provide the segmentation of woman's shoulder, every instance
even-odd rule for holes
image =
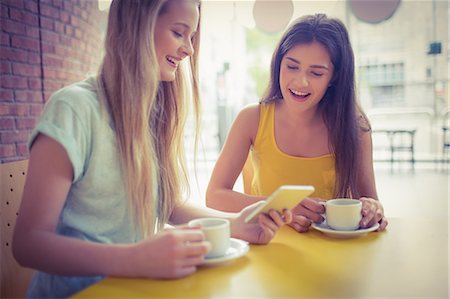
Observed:
[[[259,125],[260,120],[260,116],[263,112],[261,111],[264,109],[263,104],[257,103],[252,103],[242,108],[237,117],[236,120],[242,125],[248,126],[252,128],[256,127],[256,129]]]
[[[259,119],[260,110],[261,104],[257,103],[251,103],[253,104],[249,104],[243,108],[241,110],[238,115],[238,117],[239,117],[247,119]]]
[[[95,78],[91,77],[85,80],[73,83],[62,88],[57,91],[53,94],[51,98],[55,98],[62,101],[66,100],[67,101],[74,100],[79,101],[92,102],[93,100],[97,100],[97,90],[96,85]]]
[[[70,109],[78,113],[100,113],[100,106],[99,99],[97,93],[95,78],[92,77],[85,80],[71,84],[57,91],[51,96],[49,100],[46,104],[48,106],[65,106],[70,107]]]
[[[234,121],[233,127],[237,128],[241,135],[242,134],[250,136],[255,136],[259,125],[260,104],[256,103],[257,104],[250,104],[241,109],[236,117]]]
[[[369,120],[365,114],[361,113],[360,112],[357,116],[357,118],[358,126],[360,130],[360,134],[371,132],[371,126]]]

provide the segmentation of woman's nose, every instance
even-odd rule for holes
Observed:
[[[184,43],[184,44],[181,48],[181,49],[183,56],[192,56],[194,53],[194,49],[191,41],[189,40],[188,42]]]
[[[306,74],[299,74],[298,81],[301,86],[308,86],[309,84],[308,78],[307,78]]]

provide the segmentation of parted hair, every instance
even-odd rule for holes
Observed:
[[[260,103],[269,103],[282,100],[282,95],[279,82],[281,61],[288,51],[296,45],[317,42],[324,46],[327,50],[334,68],[333,75],[326,93],[319,103],[319,108],[322,114],[329,133],[329,146],[335,157],[336,178],[335,197],[359,197],[357,186],[360,136],[362,132],[370,131],[370,126],[367,118],[358,104],[355,93],[354,56],[348,33],[343,23],[335,18],[330,18],[323,14],[304,16],[295,21],[286,31],[276,47],[272,57],[269,83]]]

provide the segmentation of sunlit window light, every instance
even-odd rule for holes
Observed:
[[[104,11],[109,10],[110,5],[112,1],[113,0],[98,0],[98,7],[100,11]]]

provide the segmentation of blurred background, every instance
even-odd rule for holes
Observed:
[[[380,198],[385,204],[388,216],[398,216],[408,213],[448,216],[449,117],[449,22],[449,6],[447,1],[343,1],[202,1],[202,35],[200,72],[202,93],[203,115],[202,141],[197,163],[197,184],[193,178],[191,198],[200,204],[204,203],[204,194],[214,163],[226,137],[229,128],[237,112],[245,105],[258,102],[268,82],[271,57],[276,44],[287,26],[298,17],[307,14],[323,13],[341,19],[348,28],[355,55],[358,98],[373,127],[374,156],[377,186]],[[433,206],[428,200],[439,197],[447,206]],[[412,204],[413,198],[422,203],[415,208],[404,209],[404,205]],[[238,180],[234,189],[242,191],[242,181]]]
[[[305,14],[323,13],[341,19],[348,28],[355,55],[358,98],[373,127],[374,155],[378,192],[386,207],[388,217],[405,213],[402,207],[413,198],[422,201],[438,197],[446,202],[447,206],[410,209],[408,213],[433,213],[448,217],[449,153],[450,149],[449,110],[449,3],[444,0],[430,0],[414,1],[405,0],[267,1],[223,1],[203,0],[202,5],[200,64],[200,78],[203,109],[201,139],[196,164],[193,159],[192,126],[188,125],[186,137],[188,164],[192,179],[190,201],[204,206],[204,193],[213,167],[236,113],[247,104],[257,103],[268,82],[271,55],[277,42],[290,22]],[[0,59],[1,67],[0,104],[0,159],[2,163],[29,158],[26,143],[48,97],[59,88],[96,72],[102,53],[102,46],[109,0],[0,0],[1,20]],[[238,181],[234,189],[242,190],[242,183]]]

